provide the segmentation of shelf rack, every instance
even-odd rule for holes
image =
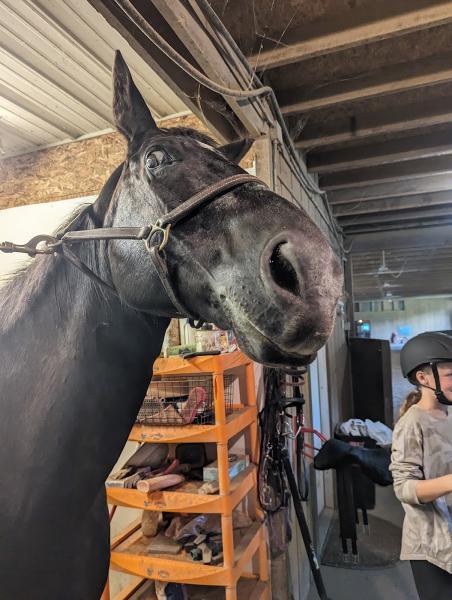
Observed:
[[[127,600],[141,582],[150,579],[188,584],[195,599],[197,586],[220,586],[224,588],[226,600],[238,600],[238,588],[251,590],[246,597],[255,600],[269,600],[270,594],[265,526],[259,520],[260,514],[257,508],[256,473],[258,459],[257,414],[253,362],[238,350],[230,354],[212,355],[185,359],[181,357],[159,358],[154,365],[154,375],[178,375],[209,374],[213,379],[215,423],[211,425],[158,426],[139,424],[134,425],[129,437],[130,441],[145,442],[182,443],[207,442],[216,443],[219,480],[219,494],[204,495],[183,491],[183,487],[149,493],[144,493],[133,489],[107,488],[107,499],[110,504],[147,510],[187,513],[216,513],[221,515],[223,554],[223,563],[215,566],[193,561],[184,554],[175,555],[151,554],[145,552],[149,542],[141,533],[140,522],[134,522],[111,542],[111,568],[119,570],[138,577],[138,584],[132,582],[129,593],[126,589],[113,600]],[[249,430],[250,446],[250,466],[230,481],[228,470],[228,441],[245,430]],[[232,414],[226,415],[224,399],[224,374],[232,369],[242,371],[244,384],[242,395],[247,401],[234,404]],[[249,497],[249,508],[256,520],[240,537],[233,531],[232,512],[245,497]],[[246,573],[246,566],[257,557],[258,573]]]

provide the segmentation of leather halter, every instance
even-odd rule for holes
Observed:
[[[88,230],[68,231],[60,236],[39,235],[34,237],[26,244],[20,245],[9,242],[0,242],[0,251],[8,253],[17,252],[25,253],[32,257],[38,254],[54,254],[59,252],[81,271],[95,281],[113,292],[117,293],[114,287],[104,281],[79,259],[68,246],[74,243],[97,240],[143,240],[164,288],[170,300],[178,312],[179,317],[189,316],[191,320],[195,318],[177,298],[171,284],[164,250],[169,240],[171,229],[180,221],[191,214],[198,208],[219,197],[225,193],[243,184],[253,182],[267,187],[265,183],[250,174],[244,173],[227,177],[207,187],[195,194],[151,225],[142,227],[123,227],[97,228]]]

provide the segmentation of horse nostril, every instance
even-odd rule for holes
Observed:
[[[300,297],[300,283],[295,269],[289,260],[284,254],[284,247],[288,242],[281,242],[275,246],[269,260],[271,277],[278,286],[295,295]]]

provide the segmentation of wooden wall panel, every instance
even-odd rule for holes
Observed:
[[[123,160],[126,146],[123,136],[117,132],[111,132],[100,136],[43,149],[38,151],[0,160],[0,209],[30,204],[41,203],[97,194],[108,177],[117,165]],[[209,133],[200,120],[192,114],[158,122],[160,126],[168,127],[181,126],[194,128],[205,133]],[[252,148],[241,164],[247,168],[253,164],[254,152]]]

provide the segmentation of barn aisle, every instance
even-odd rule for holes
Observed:
[[[365,600],[419,600],[414,584],[410,566],[406,561],[398,561],[396,565],[388,568],[373,569],[369,568],[360,570],[354,569],[322,566],[322,571],[327,591],[332,600],[348,600],[365,598]],[[385,519],[401,527],[403,519],[403,511],[393,492],[392,487],[384,488],[377,486],[377,495],[376,510],[370,511],[372,515]],[[312,585],[306,600],[319,600],[314,586]],[[300,598],[294,600],[305,600]]]

